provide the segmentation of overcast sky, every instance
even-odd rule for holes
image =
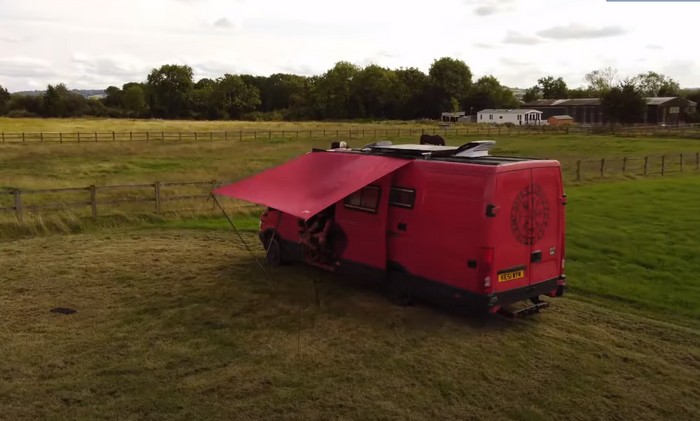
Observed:
[[[432,61],[445,55],[466,61],[476,78],[491,73],[507,86],[524,88],[534,85],[540,76],[562,76],[571,88],[581,85],[586,72],[607,66],[616,67],[621,75],[632,75],[652,69],[678,80],[682,87],[700,87],[700,56],[696,52],[696,31],[700,8],[700,2],[608,2],[600,0],[357,0],[342,1],[287,0],[0,0],[0,84],[9,90],[44,89],[47,84],[63,82],[73,89],[99,89],[132,81],[144,81],[150,70],[163,64],[187,64],[193,67],[196,78],[245,73],[267,75],[277,72],[311,75],[323,73],[341,59],[363,66],[372,63],[392,68],[415,67],[427,72]]]

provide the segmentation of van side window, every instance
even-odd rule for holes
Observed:
[[[399,187],[393,187],[390,192],[389,201],[389,205],[399,207],[409,208],[413,208],[415,200],[415,190],[407,188]]]
[[[344,201],[345,207],[369,212],[376,213],[380,199],[380,187],[371,185],[365,187],[362,189],[357,191],[346,197]]]

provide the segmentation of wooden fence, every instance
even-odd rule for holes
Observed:
[[[196,210],[191,208],[185,208],[180,205],[170,206],[171,203],[194,202],[198,205],[197,210],[202,210],[213,189],[230,181],[219,181],[214,180],[194,182],[163,182],[157,181],[151,184],[138,184],[76,187],[70,188],[23,190],[18,189],[0,192],[0,195],[10,196],[10,206],[1,207],[0,212],[14,212],[20,223],[27,212],[40,213],[47,211],[72,210],[79,208],[79,212],[94,219],[101,215],[117,210],[128,213],[154,213],[159,214],[167,212]],[[208,208],[214,209],[213,201]],[[55,199],[56,195],[61,196],[59,201]],[[4,204],[0,201],[0,207]],[[255,205],[244,205],[252,207]]]
[[[163,182],[157,181],[151,184],[116,185],[30,190],[19,189],[0,191],[0,213],[14,213],[20,223],[27,212],[40,213],[47,211],[79,210],[75,213],[95,219],[102,215],[108,215],[115,211],[123,213],[150,213],[183,212],[195,209],[182,207],[183,201],[195,205],[197,210],[214,210],[213,202],[207,204],[207,199],[214,188],[232,182],[211,180],[194,182]],[[619,157],[570,161],[562,160],[562,170],[565,181],[580,181],[610,177],[664,175],[683,172],[700,171],[700,152],[656,155],[650,155],[642,157]],[[240,203],[238,207],[257,207],[253,205]],[[56,195],[60,195],[60,200],[56,200]]]
[[[572,169],[563,165],[563,171],[565,175],[569,172],[569,178],[579,182],[586,179],[622,176],[642,176],[659,175],[663,176],[672,173],[680,173],[692,171],[700,171],[700,153],[683,153],[656,155],[650,155],[642,157],[622,157],[580,160],[576,160],[573,177],[570,173]]]
[[[188,142],[213,141],[250,141],[268,139],[326,139],[331,138],[356,139],[370,139],[410,137],[418,137],[422,134],[438,134],[444,136],[484,136],[507,135],[558,134],[574,133],[593,134],[605,134],[606,127],[566,127],[544,126],[492,126],[473,124],[459,127],[445,128],[423,128],[367,129],[363,128],[294,130],[256,130],[184,132],[158,131],[127,131],[91,132],[0,132],[0,143],[42,143],[126,142],[130,141],[149,142],[183,141]],[[665,136],[700,137],[700,126],[640,126],[615,129],[612,134],[627,136]]]

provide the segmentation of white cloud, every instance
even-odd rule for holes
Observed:
[[[533,36],[521,34],[513,31],[508,31],[506,36],[503,41],[503,42],[507,44],[528,45],[534,45],[542,43],[544,41],[539,38]]]
[[[35,77],[39,78],[44,77],[52,77],[56,75],[56,72],[52,65],[49,61],[41,59],[26,57],[10,57],[6,58],[0,58],[0,76],[11,77]]]
[[[222,17],[215,21],[213,25],[216,27],[223,28],[234,28],[236,25],[230,20],[228,18]]]
[[[625,30],[622,27],[618,26],[590,27],[582,24],[573,23],[566,26],[559,26],[553,27],[537,32],[537,34],[543,37],[560,40],[567,39],[589,39],[615,36],[624,34]]]

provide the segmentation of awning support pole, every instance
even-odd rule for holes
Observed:
[[[213,193],[209,196],[214,199],[214,201],[230,224],[243,244],[254,259],[265,275],[270,282],[273,282],[271,278],[263,266],[252,251],[243,238],[240,233],[235,226],[233,222],[221,205],[216,197]]]

